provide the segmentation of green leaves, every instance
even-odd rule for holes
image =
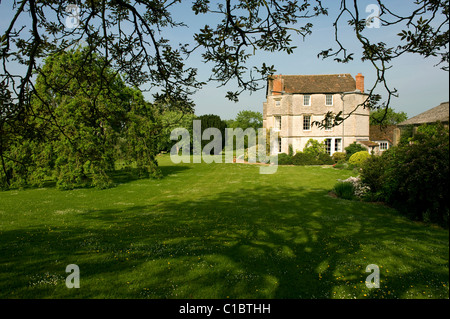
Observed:
[[[156,153],[157,124],[154,115],[154,107],[145,101],[140,91],[125,86],[122,80],[111,68],[107,60],[99,55],[91,55],[88,48],[61,52],[48,57],[36,81],[36,90],[32,97],[30,110],[25,116],[28,123],[39,131],[45,131],[45,136],[38,140],[32,137],[14,141],[4,151],[12,161],[2,166],[6,170],[10,170],[10,183],[22,186],[27,184],[38,185],[49,179],[55,179],[57,188],[66,189],[88,186],[104,189],[114,185],[112,178],[115,163],[119,158],[135,162],[141,177],[157,176],[157,164],[154,157]],[[116,151],[119,138],[125,143],[125,152]],[[18,164],[20,160],[20,171]]]

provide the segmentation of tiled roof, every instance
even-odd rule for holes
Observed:
[[[397,124],[401,126],[418,124],[433,123],[438,121],[443,122],[449,122],[449,102],[444,102],[439,105],[431,109],[409,119],[405,121]]]
[[[369,130],[369,139],[372,141],[381,141],[386,140],[390,142],[391,144],[393,143],[394,135],[394,131],[397,126],[395,125],[370,125]]]
[[[379,144],[375,142],[369,141],[357,141],[360,143],[369,147],[374,147],[379,146]]]
[[[356,90],[356,80],[349,74],[333,74],[329,75],[280,75],[284,83],[284,92],[289,94],[298,93],[304,94],[325,93],[334,93],[351,92]]]

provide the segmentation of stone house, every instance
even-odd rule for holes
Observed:
[[[364,93],[364,77],[360,73],[354,78],[349,74],[313,75],[276,75],[269,79],[267,85],[266,100],[263,104],[263,128],[272,129],[279,133],[274,149],[276,153],[287,153],[291,144],[294,151],[302,151],[310,138],[326,143],[326,149],[329,155],[338,152],[343,152],[346,147],[356,141],[369,141],[369,109],[362,106],[368,95]],[[322,122],[329,111],[337,114],[342,111],[343,117],[350,116],[338,126],[327,128],[321,128],[313,124],[314,121]]]
[[[369,152],[375,155],[381,155],[385,151],[392,147],[392,146],[396,146],[399,142],[400,136],[400,131],[396,125],[370,125],[369,130],[369,137],[370,141],[367,142],[363,141],[359,142],[367,147],[369,143],[374,143],[369,148]]]

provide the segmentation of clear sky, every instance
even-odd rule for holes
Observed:
[[[264,63],[275,66],[278,74],[328,74],[349,73],[353,76],[361,72],[365,77],[365,87],[369,89],[373,85],[376,78],[376,71],[369,62],[362,62],[358,56],[360,51],[352,29],[345,24],[345,18],[339,29],[341,39],[345,46],[355,53],[355,59],[347,64],[337,63],[331,59],[323,60],[318,58],[317,54],[323,49],[335,48],[333,23],[338,13],[339,0],[324,0],[324,6],[330,8],[328,17],[315,18],[307,21],[314,24],[313,33],[304,40],[298,38],[294,41],[298,47],[291,56],[281,52],[268,53],[259,51],[250,61],[249,68],[256,66],[260,67]],[[449,100],[449,73],[435,66],[438,59],[424,59],[419,56],[410,54],[401,57],[394,61],[391,68],[387,73],[389,84],[398,90],[399,97],[390,102],[395,111],[404,111],[411,117]],[[237,103],[229,101],[225,97],[226,92],[238,90],[234,83],[230,83],[227,87],[217,88],[217,83],[210,83],[194,95],[195,111],[196,115],[209,114],[217,114],[223,119],[233,119],[240,110],[249,110],[262,112],[262,106],[265,99],[265,89],[252,93],[243,93]],[[213,26],[218,22],[218,17],[201,15],[195,16],[190,9],[191,1],[186,1],[176,6],[172,16],[177,20],[185,22],[189,27],[165,30],[164,37],[171,39],[173,43],[184,42],[206,24]],[[398,28],[389,28],[381,26],[380,28],[366,29],[364,35],[374,42],[382,41],[388,44],[398,44]],[[200,80],[205,80],[209,77],[211,66],[203,63],[199,54],[195,54],[187,61],[187,65],[198,68]],[[11,17],[11,6],[12,0],[2,0],[0,6],[0,33],[3,34]],[[389,0],[389,7],[399,13],[412,7],[413,0]],[[360,13],[370,15],[363,10],[368,6],[376,1],[370,0],[359,0]]]
[[[324,1],[324,5],[330,8],[328,17],[315,18],[310,20],[314,25],[312,34],[303,41],[301,37],[297,41],[298,47],[291,56],[281,52],[267,53],[259,51],[251,61],[252,65],[261,66],[264,62],[269,65],[273,64],[278,74],[331,74],[350,73],[353,77],[360,72],[365,76],[365,88],[373,87],[376,79],[376,71],[369,62],[362,62],[358,55],[361,51],[351,28],[344,23],[347,19],[343,20],[339,30],[340,34],[340,40],[349,48],[354,50],[356,58],[352,62],[345,64],[336,62],[331,58],[323,60],[316,56],[320,51],[331,47],[335,48],[333,23],[337,17],[340,1],[336,0]],[[398,90],[399,97],[391,101],[391,106],[397,111],[404,111],[411,117],[449,100],[449,73],[434,66],[440,61],[436,59],[425,59],[420,56],[409,54],[396,59],[387,74],[390,86]],[[227,91],[237,89],[231,84],[224,88],[217,88],[217,84],[211,83],[194,96],[196,115],[215,113],[225,119],[233,119],[240,110],[249,110],[262,112],[262,106],[265,99],[265,89],[251,94],[243,92],[238,103],[229,101],[224,97]],[[382,26],[378,29],[374,28],[366,30],[364,34],[372,41],[398,44],[398,38],[399,28],[387,28]],[[189,13],[189,9],[187,5],[185,11],[174,14],[188,23],[190,32],[194,33],[198,28],[210,23],[213,27],[214,23],[211,19],[205,20],[203,16],[195,16]],[[390,6],[400,13],[407,11],[413,0],[389,0]],[[210,66],[203,64],[197,56],[187,63],[192,63],[199,69],[199,73],[205,80],[209,76]],[[360,13],[370,15],[364,11],[367,5],[374,3],[374,0],[360,0]]]

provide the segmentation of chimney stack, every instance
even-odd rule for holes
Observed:
[[[362,92],[363,94],[364,90],[364,76],[360,73],[358,73],[355,78],[356,78],[356,89]]]
[[[272,94],[275,95],[280,95],[283,90],[282,75],[274,75],[273,79]]]

